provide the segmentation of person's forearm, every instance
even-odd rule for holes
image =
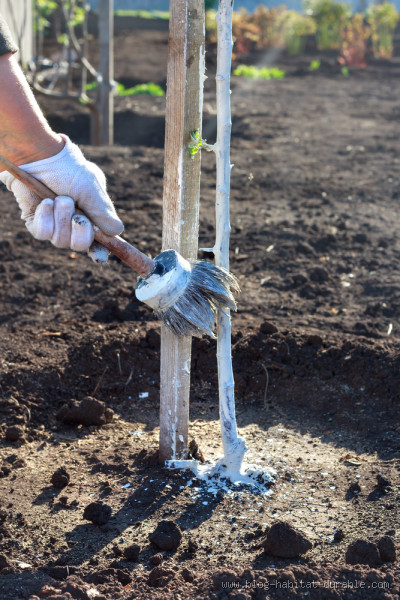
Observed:
[[[0,56],[0,154],[16,164],[21,165],[47,158],[56,154],[61,151],[64,145],[64,141],[60,136],[53,132],[43,115],[18,63],[11,53]]]

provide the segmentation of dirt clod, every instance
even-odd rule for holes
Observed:
[[[137,561],[140,553],[141,549],[140,545],[136,544],[131,544],[131,545],[124,548],[123,553],[124,557],[128,560],[133,562]]]
[[[349,544],[346,551],[345,560],[347,564],[355,564],[368,565],[372,568],[381,564],[381,560],[377,545],[374,543],[361,539],[357,539]]]
[[[333,538],[335,542],[339,542],[343,540],[345,536],[343,531],[342,529],[338,529],[336,530],[335,530]]]
[[[53,486],[60,489],[65,487],[69,484],[70,480],[70,476],[65,468],[66,467],[61,466],[63,467],[58,468],[53,474],[51,478],[51,482]]]
[[[388,488],[392,487],[391,486],[391,481],[383,476],[381,475],[383,474],[378,473],[376,477],[377,481],[377,487],[380,492],[384,494],[387,492]]]
[[[108,522],[111,516],[112,511],[110,506],[101,502],[94,502],[87,505],[85,509],[83,514],[83,518],[97,525],[102,525]]]
[[[267,335],[271,335],[277,332],[278,332],[278,330],[277,326],[269,321],[264,321],[260,326],[260,331],[265,334]]]
[[[174,521],[168,520],[162,520],[158,525],[154,531],[149,536],[150,541],[161,550],[173,550],[179,547],[181,543],[182,537],[182,533],[178,525]]]
[[[105,403],[96,399],[91,397],[87,397],[81,401],[72,401],[63,405],[58,411],[56,415],[57,420],[65,423],[82,425],[86,426],[97,425],[103,425],[111,421],[113,417],[113,411],[106,407]]]
[[[396,562],[396,547],[394,539],[390,536],[386,535],[388,536],[384,536],[378,540],[377,545],[382,562]]]
[[[150,572],[148,580],[148,585],[152,587],[163,587],[167,585],[175,576],[175,572],[170,569],[165,568],[160,566],[157,566]]]
[[[194,578],[194,576],[193,572],[189,569],[185,567],[181,570],[181,574],[185,582],[193,582]]]
[[[309,275],[311,280],[316,282],[321,283],[325,282],[329,280],[329,274],[327,270],[325,268],[321,267],[316,267],[310,271]]]
[[[22,439],[24,434],[24,430],[22,426],[16,425],[15,425],[7,427],[5,433],[5,437],[6,441],[10,442],[14,442],[18,441]]]
[[[288,523],[283,521],[276,521],[271,526],[267,533],[265,541],[263,541],[261,545],[266,553],[276,557],[289,558],[294,558],[304,554],[312,548],[312,544],[308,537]]]
[[[358,494],[361,492],[361,487],[358,481],[355,481],[350,484],[348,489],[348,493],[351,494],[357,495]]]
[[[158,565],[160,565],[163,561],[163,557],[162,553],[157,553],[150,557],[150,563],[157,566]]]
[[[4,554],[0,554],[0,571],[3,569],[12,567],[12,564]]]

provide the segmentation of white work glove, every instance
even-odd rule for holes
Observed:
[[[108,251],[102,246],[94,241],[94,232],[91,222],[105,233],[112,236],[121,234],[124,227],[107,192],[105,175],[99,167],[86,159],[80,149],[67,136],[61,135],[65,142],[64,148],[56,155],[46,159],[24,165],[19,168],[33,175],[58,195],[54,201],[50,199],[42,200],[12,175],[6,171],[0,173],[0,179],[15,196],[22,213],[21,217],[25,222],[27,228],[36,239],[50,241],[59,248],[70,248],[76,251],[88,251],[91,258],[97,262],[107,261]],[[77,209],[81,209],[89,219],[79,213]]]

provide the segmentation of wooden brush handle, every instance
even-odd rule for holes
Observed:
[[[152,270],[155,264],[153,260],[119,236],[112,237],[105,234],[95,226],[95,240],[103,245],[112,253],[128,265],[140,275],[146,277]],[[57,195],[44,184],[30,174],[19,168],[7,159],[0,155],[0,165],[25,185],[43,200],[47,198],[55,199]]]

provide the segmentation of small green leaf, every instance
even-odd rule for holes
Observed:
[[[310,71],[314,71],[318,70],[321,64],[321,61],[319,60],[313,60],[310,62],[309,69]]]
[[[57,38],[58,43],[63,45],[67,46],[69,41],[68,36],[65,32],[64,34],[60,34]]]
[[[92,81],[94,82],[89,83],[84,86],[84,89],[87,91],[91,91],[97,88],[98,84],[98,82],[96,81]]]

